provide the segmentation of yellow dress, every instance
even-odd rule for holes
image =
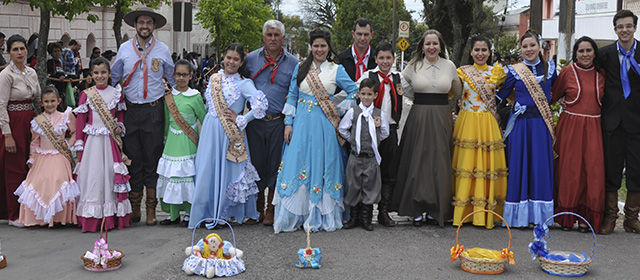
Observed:
[[[507,187],[507,170],[502,133],[496,120],[487,107],[471,81],[459,67],[457,72],[463,84],[463,92],[461,100],[462,107],[455,124],[453,135],[454,149],[452,161],[453,173],[453,189],[454,195],[452,203],[454,207],[453,225],[457,226],[465,216],[474,211],[484,209],[492,210],[501,215],[505,199]],[[505,77],[503,69],[500,65],[493,66],[473,64],[490,85],[492,90],[495,91],[495,85],[504,82]],[[472,221],[474,226],[484,226],[489,229],[494,227],[494,215],[484,212],[474,214],[464,222]]]

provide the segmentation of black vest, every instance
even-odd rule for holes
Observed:
[[[396,124],[399,124],[401,119],[403,102],[402,101],[402,95],[396,95],[397,103],[398,103],[397,107],[397,111],[393,109],[396,105],[396,103],[393,98],[394,97],[390,97],[391,103],[391,114],[392,118],[396,121]],[[375,84],[374,90],[377,92],[380,85],[380,77],[378,73],[370,70],[369,74],[369,78],[373,80]],[[392,85],[398,92],[397,88],[402,88],[400,74],[394,73],[391,78],[393,84]],[[393,94],[393,92],[389,90],[389,94]]]

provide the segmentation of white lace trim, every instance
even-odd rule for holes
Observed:
[[[53,155],[61,153],[56,149],[50,150],[44,150],[39,147],[36,147],[36,153],[46,155]]]
[[[13,194],[19,196],[18,202],[27,207],[34,212],[36,219],[41,220],[45,223],[49,223],[52,217],[57,213],[63,210],[63,208],[67,202],[75,202],[76,198],[80,196],[80,190],[76,182],[73,180],[63,182],[59,189],[49,203],[45,203],[34,188],[32,184],[27,184],[26,179]]]
[[[195,162],[196,154],[179,157],[171,157],[163,154],[161,158],[158,163],[157,172],[160,175],[167,177],[188,177],[196,175]]]
[[[63,117],[61,121],[52,128],[54,128],[54,132],[58,134],[59,135],[63,135],[66,131],[68,128],[68,123],[70,123],[69,116],[71,112],[71,108],[67,107],[67,108],[63,114]],[[30,123],[33,131],[39,134],[43,137],[47,138],[46,134],[45,133],[39,125],[35,119],[33,119]]]
[[[176,135],[183,134],[185,133],[180,129],[177,129],[173,128],[170,124],[169,127],[170,132],[171,132]],[[195,130],[197,126],[197,123],[194,123],[191,127]]]
[[[182,204],[186,201],[192,204],[193,200],[193,196],[195,185],[193,177],[177,178],[169,178],[159,175],[156,188],[157,188],[157,197],[162,198],[164,203],[171,204]]]
[[[121,202],[117,202],[117,197],[112,201],[101,203],[90,203],[82,201],[78,203],[77,210],[77,217],[94,218],[99,218],[112,216],[123,217],[127,214],[131,213],[131,205],[128,199]]]
[[[86,134],[93,135],[110,135],[110,132],[106,127],[102,126],[93,126],[92,124],[88,124],[88,122],[82,131]]]

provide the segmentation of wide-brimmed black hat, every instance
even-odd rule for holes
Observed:
[[[143,15],[150,16],[155,21],[156,28],[160,28],[164,26],[167,22],[166,18],[162,15],[153,11],[151,8],[145,7],[141,7],[136,10],[128,13],[124,16],[124,22],[131,26],[135,28],[135,22],[139,16]]]
[[[112,51],[113,50],[108,50],[104,52],[101,55],[104,57],[109,59],[112,58],[112,57],[117,55],[117,53]]]

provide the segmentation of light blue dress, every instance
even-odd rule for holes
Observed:
[[[273,203],[275,207],[274,230],[276,234],[282,231],[290,232],[308,224],[311,231],[332,231],[342,228],[344,168],[344,162],[342,158],[344,152],[337,139],[336,130],[325,115],[305,79],[298,87],[297,83],[298,65],[294,70],[286,102],[283,111],[285,115],[285,125],[293,125],[293,133],[289,144],[285,148],[276,184],[277,193],[274,197]],[[357,88],[342,66],[326,61],[319,65],[319,76],[326,90],[332,98],[336,88],[339,87],[348,93],[347,98],[337,106],[342,115],[355,104],[355,95]],[[314,63],[311,67],[316,67]]]
[[[242,224],[246,219],[258,219],[259,215],[256,208],[256,196],[258,189],[255,182],[260,179],[255,168],[251,163],[250,159],[240,162],[233,162],[226,159],[226,155],[229,141],[213,105],[212,89],[213,81],[213,76],[205,93],[207,112],[203,122],[195,162],[196,173],[195,178],[195,188],[189,224],[189,228],[193,228],[202,218],[232,219]],[[252,110],[237,118],[236,123],[241,130],[245,129],[247,122],[264,117],[269,104],[264,93],[256,89],[251,79],[243,78],[237,73],[229,76],[225,75],[222,69],[217,75],[222,75],[222,90],[228,107],[238,114],[242,113],[246,101],[250,102]],[[245,136],[245,145],[248,151],[247,141]]]

